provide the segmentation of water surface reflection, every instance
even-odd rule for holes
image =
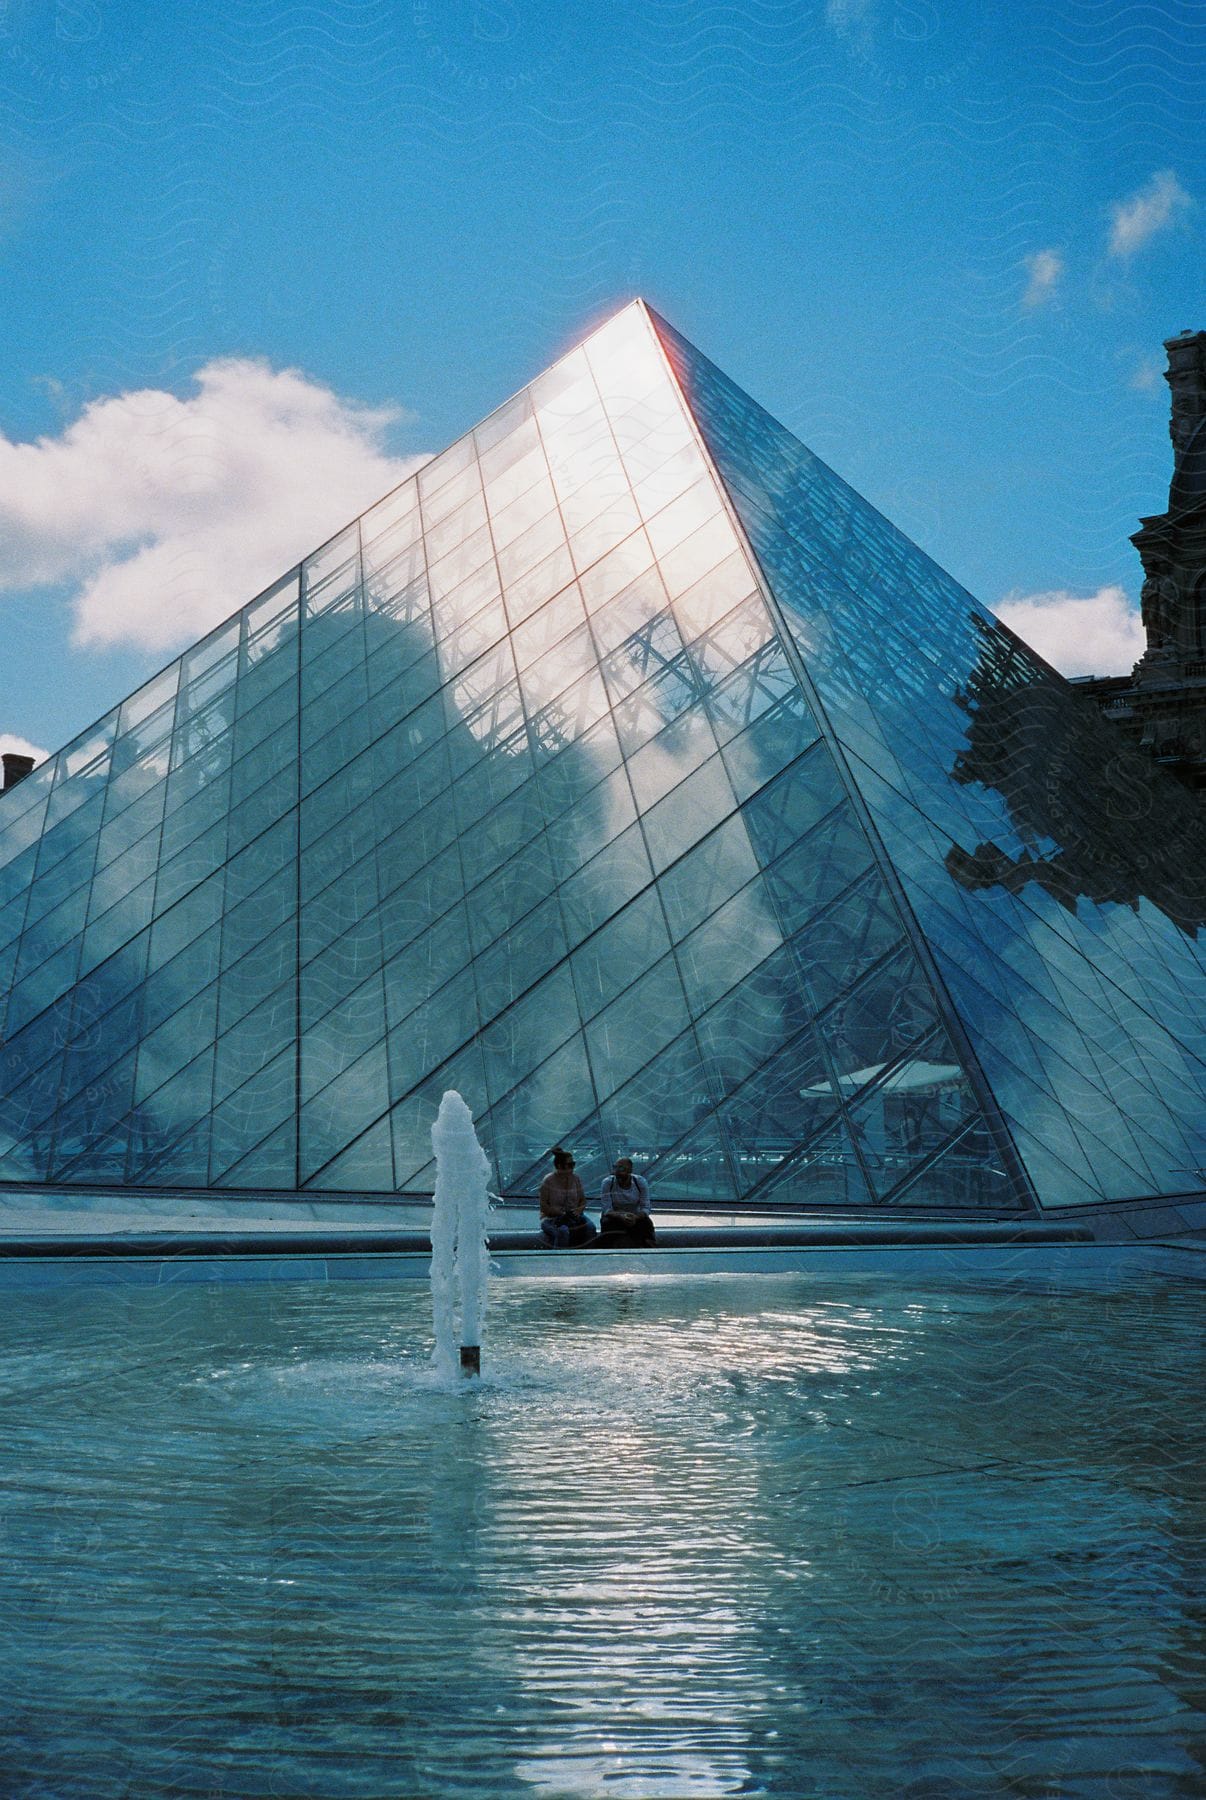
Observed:
[[[426,1295],[407,1282],[12,1292],[0,1336],[8,1471],[2,1758],[12,1794],[424,1796],[814,1796],[1185,1795],[1198,1791],[1203,1760],[1200,1550],[1201,1382],[1195,1290],[1154,1279],[1088,1292],[933,1284],[902,1296],[885,1277],[495,1283],[488,1371],[471,1393],[431,1376]]]

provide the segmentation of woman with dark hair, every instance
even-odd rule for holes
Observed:
[[[582,1182],[574,1173],[575,1163],[572,1155],[560,1146],[552,1150],[553,1169],[542,1181],[539,1192],[541,1233],[551,1247],[579,1246],[590,1243],[596,1236],[596,1227],[585,1215],[586,1197]]]

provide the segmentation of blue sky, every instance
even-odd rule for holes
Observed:
[[[1132,659],[1140,569],[1127,535],[1166,503],[1170,461],[1161,339],[1206,324],[1206,11],[1180,0],[1157,9],[1111,0],[941,4],[939,0],[666,0],[570,6],[527,0],[231,0],[177,9],[135,0],[7,0],[0,17],[0,733],[54,748],[399,477],[416,457],[440,449],[633,293],[641,293],[991,606],[1009,609],[1049,654],[1121,669]]]

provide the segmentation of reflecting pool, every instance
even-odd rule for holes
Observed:
[[[430,1372],[430,1304],[422,1284],[404,1281],[9,1288],[1,1322],[6,1565],[0,1759],[5,1796],[74,1796],[571,1797],[641,1800],[767,1795],[833,1800],[1193,1796],[1204,1783],[1202,1288],[1149,1274],[1074,1291],[1039,1279],[992,1283],[786,1276],[494,1281],[484,1379],[442,1387]]]

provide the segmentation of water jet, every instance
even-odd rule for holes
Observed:
[[[433,1358],[438,1373],[451,1379],[458,1362],[464,1375],[480,1376],[489,1267],[488,1236],[490,1197],[487,1186],[489,1164],[475,1133],[471,1111],[459,1093],[451,1089],[444,1093],[431,1135],[437,1170],[433,1201],[431,1287],[435,1346]]]

